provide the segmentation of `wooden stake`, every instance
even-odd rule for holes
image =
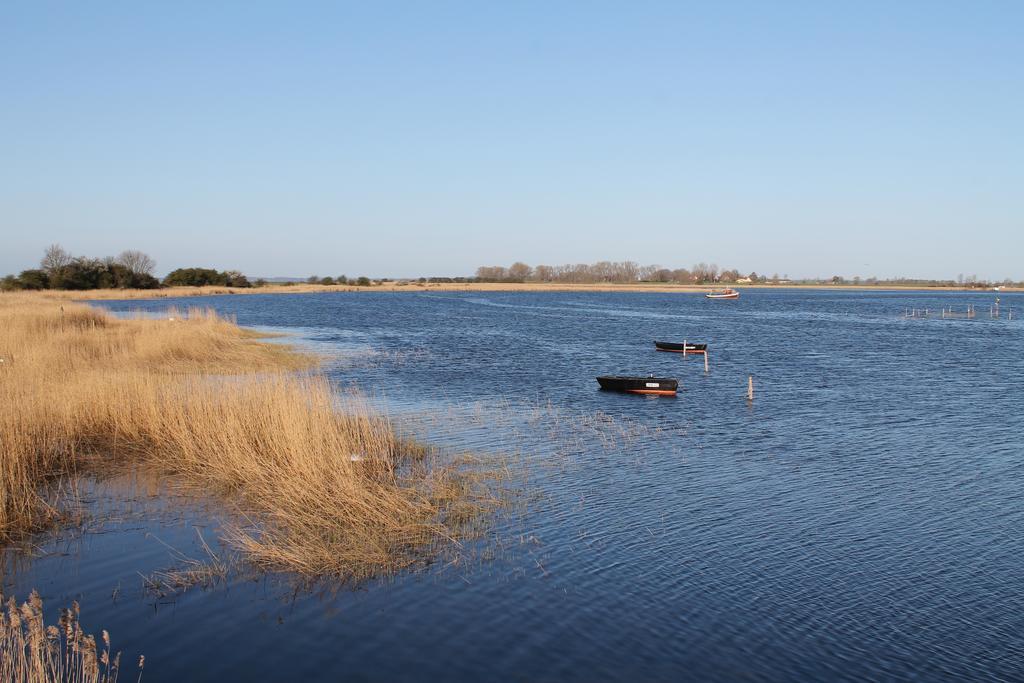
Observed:
[[[752,376],[748,376],[748,386],[747,397],[748,401],[753,401],[754,395],[753,381]]]
[[[704,353],[704,357],[705,371],[707,374],[709,371],[709,366],[708,353],[705,349]]]

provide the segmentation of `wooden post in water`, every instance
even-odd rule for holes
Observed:
[[[705,348],[704,355],[705,374],[709,372],[709,366],[708,353],[706,349]]]
[[[748,380],[747,401],[753,401],[754,396],[754,392],[752,375],[748,375]]]

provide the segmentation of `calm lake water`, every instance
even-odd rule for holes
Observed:
[[[291,340],[328,354],[331,377],[362,390],[400,422],[448,448],[519,454],[530,466],[529,497],[521,510],[496,521],[494,546],[475,561],[354,587],[297,590],[286,578],[233,576],[225,585],[160,599],[145,593],[139,574],[176,564],[170,548],[200,558],[196,528],[213,543],[216,523],[199,502],[174,503],[158,485],[103,484],[94,496],[118,514],[91,534],[44,545],[32,562],[7,553],[2,588],[21,597],[37,586],[51,612],[78,598],[87,629],[109,628],[116,648],[148,658],[144,680],[569,681],[1024,679],[1024,323],[1024,296],[1003,294],[1004,319],[986,318],[995,293],[745,291],[737,302],[714,302],[695,295],[602,293],[381,293],[236,296],[102,304],[116,311],[199,305],[236,315],[240,324],[291,333]],[[677,399],[602,393],[593,378],[606,372],[678,376],[682,389]],[[697,359],[653,351],[653,339],[709,343],[711,372]],[[903,320],[907,307],[963,310],[970,302],[980,311],[977,320]],[[747,375],[754,375],[756,399],[747,405]]]

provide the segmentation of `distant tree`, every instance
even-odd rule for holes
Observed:
[[[672,281],[679,283],[689,283],[693,281],[693,274],[688,270],[684,268],[672,270]]]
[[[116,262],[123,266],[133,273],[151,275],[156,265],[155,260],[143,252],[138,250],[125,250],[117,257]]]
[[[318,284],[320,280],[320,277],[316,275],[312,275],[307,278],[306,282],[309,284]]]
[[[507,272],[507,279],[516,282],[524,282],[532,275],[533,269],[528,265],[521,262],[514,262],[509,268]]]
[[[231,270],[219,274],[221,280],[223,285],[239,288],[250,288],[252,285],[244,274],[238,271]]]
[[[163,282],[164,286],[206,286],[213,285],[222,286],[227,285],[227,277],[223,274],[213,269],[199,268],[181,268],[173,271],[166,276]]]
[[[480,266],[475,273],[478,280],[486,282],[497,282],[504,281],[507,277],[507,273],[505,268],[501,266]]]
[[[40,267],[47,275],[52,276],[71,263],[73,259],[71,255],[63,249],[60,245],[55,243],[47,247],[41,260]]]
[[[365,276],[360,276],[357,280],[355,284],[361,287],[367,287],[371,285],[371,282],[369,278]]]
[[[673,278],[673,272],[666,268],[658,268],[651,274],[651,280],[657,282],[664,283],[671,282]]]
[[[12,275],[7,275],[0,279],[0,291],[14,291],[22,289],[22,284],[16,276]]]
[[[77,257],[69,264],[61,269],[56,281],[51,277],[51,287],[69,290],[87,290],[114,286],[114,282],[102,260],[83,257]]]
[[[19,289],[34,290],[40,290],[47,289],[50,285],[50,278],[45,270],[30,269],[21,272],[18,277]]]
[[[267,281],[263,278],[258,278],[254,283],[255,288],[256,287],[263,287],[267,285]]]
[[[551,266],[545,265],[538,265],[534,270],[533,275],[534,279],[541,282],[548,282],[553,280],[554,276],[554,270]]]
[[[343,285],[344,285],[348,284],[348,280],[347,276],[343,274],[343,275],[338,276],[335,280],[336,284]]]
[[[333,278],[328,276],[329,277],[325,277],[320,280],[319,284],[329,286],[334,284],[335,282]]]
[[[843,276],[838,275],[834,275],[831,279],[831,283],[834,285],[839,285],[843,284],[844,280]]]

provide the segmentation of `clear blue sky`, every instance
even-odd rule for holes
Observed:
[[[256,276],[470,274],[482,264],[583,262],[627,259],[676,267],[699,261],[790,276],[864,275],[1024,277],[1024,2],[652,2],[52,3],[30,0],[0,4],[0,274],[34,266],[46,244],[57,241],[75,254],[104,255],[135,247],[156,257],[160,274],[187,264],[237,269]]]

